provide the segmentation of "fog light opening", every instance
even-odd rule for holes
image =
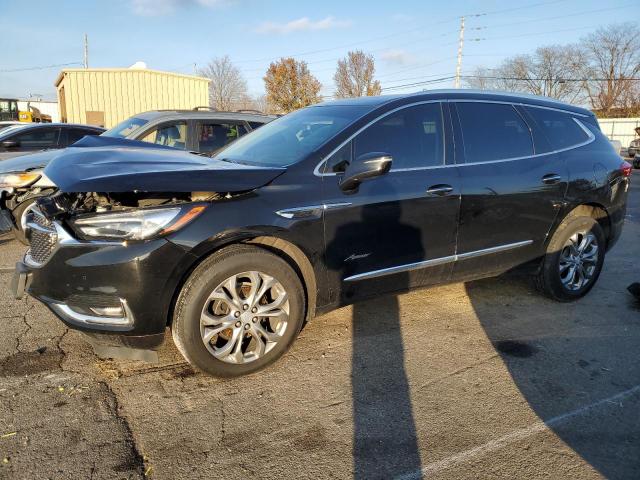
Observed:
[[[89,310],[95,314],[99,316],[120,318],[125,316],[125,312],[123,307],[121,304],[120,306],[100,307],[90,307]]]

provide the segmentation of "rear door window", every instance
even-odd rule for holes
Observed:
[[[196,130],[196,147],[198,152],[203,153],[212,153],[217,151],[247,132],[244,125],[228,123],[223,123],[212,121],[198,122]]]
[[[530,131],[527,125],[512,105],[508,104],[473,102],[457,102],[456,107],[462,130],[466,163],[481,163],[529,156],[533,155],[533,144]]]
[[[529,107],[524,107],[527,113],[531,116],[550,143],[553,150],[560,150],[573,147],[586,141],[590,138],[585,131],[579,126],[570,114],[545,108]]]

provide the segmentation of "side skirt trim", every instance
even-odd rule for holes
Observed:
[[[345,278],[344,281],[349,282],[375,278],[393,274],[417,270],[424,268],[458,261],[506,251],[526,246],[532,244],[534,240],[526,240],[509,244],[501,245],[485,249],[433,259],[424,261],[401,265],[354,275]]]

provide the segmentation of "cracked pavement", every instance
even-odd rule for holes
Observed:
[[[79,333],[66,329],[47,309],[30,299],[13,300],[8,291],[12,265],[25,250],[5,235],[0,242],[0,478],[155,478],[159,479],[240,478],[516,478],[640,478],[640,305],[625,291],[628,284],[639,280],[640,182],[636,171],[623,238],[607,257],[601,279],[589,296],[574,304],[559,304],[538,296],[525,278],[510,276],[438,287],[374,300],[323,315],[307,325],[289,353],[271,368],[244,378],[221,381],[194,371],[184,362],[169,340],[162,346],[159,363],[99,360]]]

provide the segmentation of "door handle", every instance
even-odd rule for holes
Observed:
[[[556,174],[547,174],[542,177],[542,182],[549,185],[554,184],[561,182],[562,178],[560,175]]]
[[[444,196],[449,194],[453,191],[453,187],[449,185],[443,184],[437,184],[439,185],[434,185],[428,188],[427,191],[428,194],[438,196]]]

